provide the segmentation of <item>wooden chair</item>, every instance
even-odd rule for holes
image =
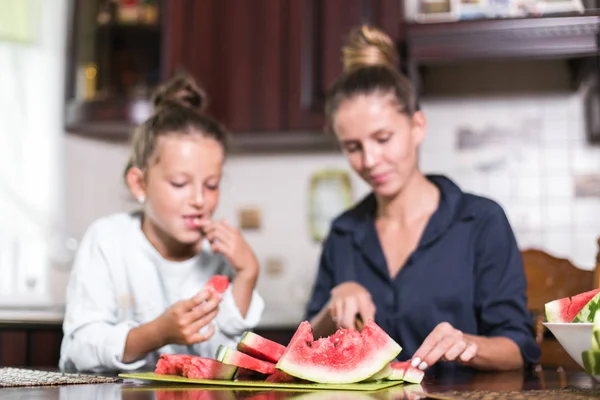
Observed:
[[[545,303],[557,299],[577,294],[600,287],[600,251],[597,256],[595,270],[589,271],[580,269],[574,266],[569,260],[555,257],[536,249],[529,249],[521,252],[523,259],[528,286],[527,290],[528,300],[528,307],[534,317],[534,328],[537,342],[542,352],[540,363],[545,366],[562,367],[568,370],[582,370],[579,366],[553,337],[546,332],[542,323],[545,321],[544,310]],[[597,242],[600,248],[600,237]]]

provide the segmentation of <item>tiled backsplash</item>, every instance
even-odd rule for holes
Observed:
[[[430,100],[423,106],[429,117],[429,135],[421,149],[421,166],[425,171],[446,173],[458,182],[463,189],[488,196],[498,201],[506,211],[522,248],[533,247],[541,248],[557,256],[569,258],[580,268],[593,269],[597,250],[596,239],[600,234],[600,197],[586,197],[576,194],[576,178],[585,174],[600,175],[600,149],[589,146],[585,140],[582,97],[576,93],[538,97],[467,99],[452,102]],[[459,144],[457,138],[459,128],[473,132],[473,137],[486,138],[490,140],[471,140],[475,145]]]
[[[494,198],[504,207],[514,228],[521,248],[539,247],[555,255],[569,258],[580,268],[591,269],[595,263],[596,238],[600,233],[600,198],[576,195],[575,180],[582,174],[600,174],[600,148],[592,148],[585,142],[582,95],[562,89],[556,93],[530,95],[514,94],[492,97],[466,95],[460,98],[427,98],[421,103],[428,119],[428,135],[421,149],[420,158],[423,172],[447,174],[466,190]],[[255,250],[263,267],[270,260],[281,261],[282,273],[274,275],[262,274],[258,288],[267,301],[264,324],[296,323],[301,316],[318,261],[320,246],[311,240],[307,224],[309,179],[313,172],[324,167],[349,168],[341,154],[310,154],[306,155],[232,156],[227,163],[218,215],[236,223],[239,208],[256,207],[262,212],[262,229],[245,233],[246,238]],[[94,219],[104,214],[134,207],[122,180],[122,169],[128,154],[127,145],[101,142],[70,135],[67,150],[69,227],[72,234],[80,236]],[[362,198],[368,188],[353,175],[354,199]],[[558,74],[552,69],[545,79],[554,80]]]

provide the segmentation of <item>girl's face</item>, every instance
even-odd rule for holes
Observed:
[[[201,224],[211,218],[219,199],[219,187],[224,159],[224,151],[222,145],[216,141],[201,134],[169,134],[159,137],[154,155],[151,159],[141,185],[139,194],[132,190],[136,196],[145,195],[144,212],[145,217],[143,230],[155,246],[157,238],[164,246],[175,245],[195,245],[202,239]]]
[[[413,117],[409,117],[399,112],[394,96],[378,93],[363,95],[357,95],[343,101],[336,112],[333,122],[333,128],[340,143],[343,151],[346,155],[352,168],[370,185],[375,193],[381,197],[394,197],[402,190],[418,168],[418,147],[424,138],[425,130],[425,119],[421,112],[415,113]]]

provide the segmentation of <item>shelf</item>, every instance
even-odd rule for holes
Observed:
[[[474,60],[500,59],[565,58],[587,57],[598,54],[598,30],[600,23],[600,15],[572,16],[462,21],[455,22],[420,24],[414,23],[407,24],[405,28],[407,50],[409,60],[419,65]]]
[[[122,141],[128,139],[136,125],[142,122],[150,115],[151,109],[151,104],[149,100],[143,99],[111,98],[111,99],[90,101],[86,102],[74,101],[67,103],[65,114],[66,125],[65,128],[69,132],[85,136],[96,137],[100,137],[104,139]]]

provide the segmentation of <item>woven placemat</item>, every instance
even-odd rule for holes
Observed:
[[[50,386],[76,384],[85,384],[112,383],[122,381],[118,378],[80,374],[56,372],[19,368],[6,367],[0,369],[0,388],[35,386]]]
[[[553,400],[557,399],[566,400],[581,400],[600,399],[600,389],[595,389],[564,388],[566,389],[543,390],[509,391],[453,391],[434,393],[426,393],[424,398],[439,400],[453,400],[458,399],[481,400],[514,400],[537,399]]]

